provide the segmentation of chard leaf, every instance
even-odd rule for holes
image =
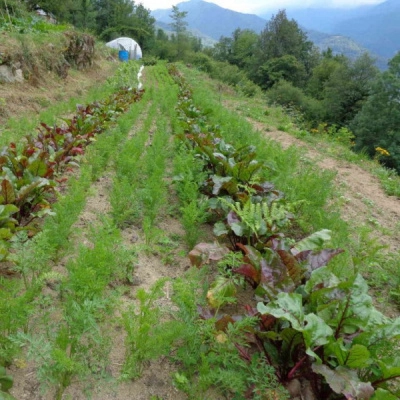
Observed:
[[[373,308],[372,298],[368,293],[368,286],[362,276],[358,275],[344,282],[339,281],[336,277],[324,270],[319,270],[312,274],[310,280],[305,286],[306,292],[310,293],[312,303],[317,306],[317,314],[336,330],[336,338],[341,335],[352,334],[361,330],[368,331],[370,327],[374,326],[385,320],[384,316]],[[366,345],[362,341],[358,344]]]
[[[353,323],[355,322],[359,328],[364,329],[369,325],[369,320],[371,315],[371,311],[374,309],[372,299],[368,292],[368,285],[362,276],[358,274],[355,279],[351,289],[351,310]]]
[[[219,221],[220,222],[215,223],[213,230],[214,235],[217,237],[219,237],[228,234],[228,230],[223,222]]]
[[[14,188],[12,184],[9,180],[5,179],[1,182],[1,194],[4,199],[4,203],[7,204],[11,204],[15,202],[16,198]]]
[[[362,345],[356,344],[351,347],[351,348],[347,357],[345,364],[347,367],[356,369],[360,368],[364,368],[371,364],[371,362],[372,362],[370,353],[366,347]]]
[[[244,224],[240,223],[232,223],[230,226],[232,230],[235,234],[235,235],[240,237],[244,235],[245,228]]]
[[[237,243],[237,246],[244,251],[245,255],[245,260],[247,261],[253,265],[257,268],[261,269],[260,266],[261,262],[263,258],[261,254],[258,250],[251,246],[240,244],[242,243]]]
[[[311,274],[310,278],[306,283],[304,287],[307,293],[311,294],[315,292],[316,288],[320,288],[322,287],[327,289],[338,286],[340,282],[339,278],[326,268],[323,267],[317,270],[316,270]]]
[[[364,346],[359,344],[354,344],[350,349],[345,346],[343,342],[343,338],[339,338],[338,340],[330,343],[325,347],[325,356],[334,356],[336,359],[339,365],[348,367],[354,369],[359,369],[368,367],[372,363],[371,354],[368,349]]]
[[[371,398],[374,393],[374,389],[370,383],[360,381],[356,371],[340,366],[333,370],[324,364],[318,365],[313,363],[312,367],[313,371],[324,376],[327,382],[335,393],[342,394],[348,399],[361,399],[366,400]]]
[[[28,167],[28,170],[35,176],[44,177],[46,174],[48,170],[48,167],[45,162],[39,159],[35,159]]]
[[[380,368],[382,374],[382,378],[390,380],[392,378],[399,377],[400,375],[400,359],[395,359],[397,360],[390,360],[388,363],[388,360],[383,361],[379,360],[377,362]],[[394,365],[388,365],[389,363],[392,364],[396,364]]]
[[[18,192],[18,198],[17,200],[18,204],[23,205],[26,200],[33,194],[35,189],[43,186],[43,182],[41,181],[45,181],[48,182],[47,179],[41,178],[36,178],[34,179],[39,179],[31,183],[20,188]]]
[[[277,300],[271,302],[266,305],[260,302],[257,305],[257,310],[262,314],[270,314],[277,318],[281,318],[286,320],[290,322],[293,328],[297,330],[302,330],[304,322],[304,315],[302,301],[302,297],[300,294],[292,293],[288,294],[282,292],[277,295]]]
[[[220,160],[226,160],[226,156],[224,154],[216,152],[213,153],[213,154],[215,158],[219,159]]]
[[[303,335],[299,331],[292,328],[284,328],[280,333],[280,337],[283,341],[283,349],[287,348],[287,349],[291,350],[297,348],[297,346],[303,343]]]
[[[215,195],[218,195],[224,184],[232,180],[234,178],[230,177],[222,177],[217,175],[213,175],[211,178],[214,184],[212,193]]]
[[[331,237],[331,231],[326,229],[322,230],[314,233],[300,241],[291,249],[293,254],[296,255],[301,252],[307,250],[320,250],[324,246],[326,242],[330,241]]]
[[[207,293],[207,298],[208,302],[212,308],[218,308],[224,304],[228,303],[232,303],[235,299],[234,297],[236,293],[236,287],[232,279],[229,279],[222,276],[218,276]]]
[[[300,265],[299,263],[293,255],[288,252],[284,250],[277,250],[277,252],[280,256],[281,260],[286,267],[288,273],[292,279],[295,284],[299,284],[301,281],[303,274],[303,269]]]
[[[189,258],[192,265],[199,267],[205,264],[208,264],[210,260],[217,261],[221,260],[229,251],[228,247],[223,246],[216,242],[214,243],[200,243],[195,246],[192,251],[189,252]]]
[[[295,288],[295,285],[292,279],[288,274],[287,268],[282,262],[280,258],[275,255],[277,254],[272,251],[269,258],[267,253],[266,256],[267,259],[263,258],[260,263],[261,271],[261,276],[260,295],[263,290],[265,294],[267,294],[270,300],[273,300],[279,292],[293,292]]]
[[[230,211],[227,216],[227,222],[229,226],[232,226],[232,224],[237,223],[235,224],[240,223],[240,219],[237,214],[233,211]]]
[[[381,346],[382,342],[386,342],[392,339],[400,337],[400,317],[392,321],[388,320],[385,324],[381,324],[373,326],[372,325],[370,330],[366,332],[363,332],[355,338],[353,342],[365,345],[371,351],[377,349]]]
[[[332,337],[334,333],[332,329],[319,317],[313,313],[305,315],[305,325],[302,330],[305,342],[308,348],[310,348],[328,343],[330,337]]]
[[[19,211],[19,208],[13,204],[6,204],[4,205],[0,205],[0,218],[7,217]]]
[[[260,271],[255,268],[252,264],[243,264],[238,268],[234,269],[233,272],[242,275],[251,279],[254,283],[258,284],[260,281],[261,276]]]
[[[319,359],[317,355],[311,350],[313,347],[326,344],[333,335],[333,330],[319,317],[312,313],[305,315],[302,302],[302,295],[295,293],[288,293],[280,292],[277,296],[277,300],[271,302],[266,305],[258,302],[257,309],[261,314],[270,314],[277,318],[283,319],[289,321],[293,329],[302,332],[304,340],[308,350],[308,354]]]
[[[399,397],[395,396],[388,391],[381,388],[378,388],[375,392],[371,399],[374,400],[398,400],[398,398]]]
[[[338,364],[341,365],[345,365],[346,359],[348,353],[348,349],[346,347],[343,342],[343,338],[337,338],[339,339],[328,344],[324,347],[324,353],[326,357],[331,356],[335,358],[336,358]]]
[[[324,249],[318,252],[315,252],[311,250],[306,250],[299,253],[295,256],[296,260],[300,261],[304,263],[303,265],[308,269],[309,273],[324,266],[328,264],[331,259],[335,256],[345,251],[341,249]]]

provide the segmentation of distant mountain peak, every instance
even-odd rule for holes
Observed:
[[[186,20],[190,29],[194,30],[198,30],[215,40],[219,40],[223,36],[230,36],[237,28],[254,30],[258,33],[264,29],[266,24],[266,20],[256,15],[242,13],[224,8],[214,3],[202,0],[191,0],[182,2],[177,5],[180,11],[187,11]],[[170,15],[170,10],[154,10],[152,13],[156,20],[167,24],[171,22]]]

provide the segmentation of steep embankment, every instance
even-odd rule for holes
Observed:
[[[74,111],[74,105],[84,100],[91,88],[96,88],[115,72],[117,59],[112,51],[100,43],[96,45],[91,36],[73,31],[51,32],[35,32],[21,33],[2,31],[0,45],[0,125],[3,130],[18,124],[18,120],[25,120],[31,123],[37,123],[39,114],[52,107],[54,113],[59,113],[61,108],[66,109],[65,105],[69,104],[70,112]]]

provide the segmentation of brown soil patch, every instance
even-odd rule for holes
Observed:
[[[367,171],[354,164],[329,157],[318,151],[310,145],[285,132],[277,130],[269,131],[263,123],[247,118],[254,128],[262,133],[267,138],[278,142],[285,149],[291,146],[304,149],[305,156],[321,168],[336,171],[335,181],[339,193],[343,193],[343,205],[340,210],[342,218],[358,226],[367,225],[376,227],[376,238],[392,252],[400,252],[400,199],[394,196],[387,196],[381,186],[379,180]],[[225,102],[226,107],[231,109],[235,107],[229,102]]]

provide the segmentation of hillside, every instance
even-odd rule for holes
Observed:
[[[59,31],[52,31],[53,27],[49,24],[48,31],[17,34],[5,31],[1,32],[2,40],[0,44],[0,124],[3,130],[9,130],[9,120],[23,117],[30,118],[29,124],[34,124],[38,122],[38,116],[51,106],[63,102],[67,104],[70,99],[82,97],[113,72],[117,58],[117,54],[100,43],[94,52],[94,42],[90,45],[92,37],[71,30]],[[75,40],[82,45],[75,46]],[[84,46],[88,50],[82,50]],[[4,140],[0,140],[3,145]]]
[[[339,8],[314,8],[296,9],[288,8],[287,13],[289,17],[293,18],[308,30],[309,29],[326,33],[332,35],[340,35],[350,38],[373,54],[376,54],[380,60],[380,66],[386,64],[388,59],[393,57],[400,48],[398,41],[399,34],[400,4],[398,0],[387,0],[375,5],[368,5],[355,7]],[[264,14],[263,17],[266,18],[271,14]]]
[[[341,8],[319,8],[315,7],[299,8],[298,9],[290,7],[287,8],[287,14],[289,18],[293,18],[301,25],[309,29],[329,34],[338,34],[342,32],[336,30],[337,25],[347,20],[360,17],[370,12],[373,7],[372,5],[364,5],[364,6]],[[267,20],[271,17],[271,12],[260,15]]]
[[[221,36],[230,36],[237,28],[246,29],[251,29],[259,33],[265,27],[266,21],[255,15],[241,13],[224,8],[213,3],[200,0],[192,0],[190,1],[182,2],[178,4],[179,9],[188,13],[186,19],[189,29],[197,30],[214,39],[219,40]],[[152,15],[159,21],[168,24],[172,21],[169,16],[171,13],[171,9],[165,10],[153,10]]]
[[[249,29],[259,33],[266,27],[267,20],[255,15],[240,13],[219,6],[215,4],[199,0],[193,0],[185,2],[178,3],[179,10],[188,12],[186,19],[188,23],[188,28],[194,35],[205,38],[203,45],[208,45],[213,43],[206,38],[210,37],[217,41],[223,36],[230,37],[236,28]],[[319,32],[306,24],[307,20],[303,18],[304,24],[300,22],[300,26],[307,34],[310,40],[314,42],[316,46],[322,50],[326,50],[328,46],[333,50],[334,54],[343,54],[351,59],[355,59],[368,50],[367,46],[362,46],[354,40],[343,35]],[[166,10],[156,10],[151,13],[156,19],[158,25],[164,29],[169,30],[171,9]],[[386,58],[379,58],[377,55],[379,68],[384,68],[386,65]],[[376,57],[373,51],[371,56]]]
[[[349,36],[373,52],[387,58],[392,58],[400,49],[398,38],[400,35],[400,26],[398,22],[400,19],[400,2],[396,0],[388,0],[383,3],[376,6],[363,15],[347,19],[335,25],[333,29],[337,32]]]

